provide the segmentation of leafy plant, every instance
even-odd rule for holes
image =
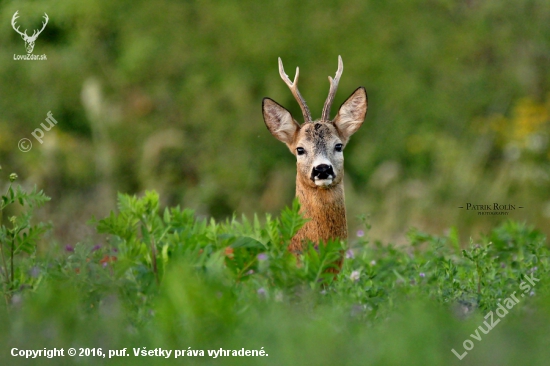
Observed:
[[[109,241],[118,251],[117,267],[135,273],[144,271],[154,276],[157,286],[161,281],[165,266],[173,256],[183,257],[198,268],[206,269],[213,257],[222,257],[226,266],[236,277],[237,282],[246,280],[248,275],[258,271],[258,266],[264,257],[269,260],[271,270],[264,268],[267,276],[273,276],[272,281],[279,283],[274,269],[283,270],[292,261],[286,248],[291,238],[306,221],[299,213],[299,205],[296,200],[291,208],[284,208],[280,219],[273,219],[268,214],[263,228],[256,216],[252,224],[244,216],[241,224],[234,218],[221,223],[196,218],[192,210],[182,210],[178,207],[166,208],[163,214],[159,214],[159,198],[157,192],[149,191],[142,198],[119,194],[118,201],[119,213],[112,212],[108,217],[97,222],[98,233],[110,234]]]
[[[265,346],[277,358],[287,349],[322,363],[325,357],[335,357],[328,351],[322,357],[316,356],[320,350],[338,349],[338,363],[357,364],[349,355],[360,355],[362,362],[373,353],[364,351],[364,346],[383,339],[385,347],[377,357],[395,365],[395,355],[402,355],[402,343],[430,337],[424,346],[446,362],[454,356],[449,350],[464,340],[489,312],[494,311],[515,292],[522,303],[503,324],[520,320],[535,311],[539,312],[537,319],[544,319],[544,304],[548,304],[549,253],[544,235],[526,224],[510,221],[503,222],[477,241],[471,240],[467,248],[461,249],[457,228],[451,228],[445,235],[435,235],[411,229],[405,246],[372,241],[367,234],[371,226],[363,219],[365,227],[350,243],[334,241],[309,246],[299,257],[288,251],[289,241],[305,222],[297,200],[277,217],[232,218],[221,222],[196,216],[192,210],[170,207],[161,211],[157,192],[148,192],[142,197],[119,194],[119,210],[96,222],[98,231],[107,234],[107,245],[85,242],[65,246],[64,254],[52,261],[37,260],[44,274],[41,287],[25,296],[21,312],[13,312],[15,321],[0,314],[0,325],[26,337],[17,341],[28,349],[49,345],[40,334],[56,334],[55,343],[67,345],[76,343],[123,348],[132,342],[147,347],[184,348],[187,356],[202,350]],[[35,264],[21,260],[15,268],[14,286],[19,286]],[[16,188],[6,192],[7,202],[19,195]],[[9,264],[11,241],[2,248]],[[530,279],[533,286],[526,292],[519,286]],[[446,344],[444,351],[434,347],[437,338]],[[21,298],[13,296],[10,307],[15,309]],[[520,329],[533,331],[528,322],[522,322]],[[521,334],[499,325],[499,331]],[[343,253],[346,258],[339,269]]]
[[[13,183],[18,178],[17,174],[13,173],[9,175],[9,183],[6,192],[1,196],[0,209],[0,255],[2,261],[0,269],[3,284],[2,289],[6,302],[9,303],[13,293],[18,287],[24,285],[23,275],[16,271],[15,257],[23,253],[32,254],[35,252],[38,240],[51,226],[42,222],[35,225],[31,224],[32,216],[35,208],[39,207],[50,199],[41,191],[37,191],[36,187],[30,192],[26,192],[19,184],[15,189]],[[5,225],[3,221],[3,215],[10,207],[18,204],[25,209],[18,215],[9,216],[8,220],[9,224]]]

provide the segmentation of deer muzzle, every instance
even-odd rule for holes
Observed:
[[[331,184],[335,176],[332,165],[326,164],[320,164],[313,167],[310,178],[317,186],[326,186]]]

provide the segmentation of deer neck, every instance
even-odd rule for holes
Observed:
[[[296,195],[299,200],[301,207],[300,212],[309,220],[298,232],[292,240],[290,250],[296,252],[301,252],[307,244],[308,240],[318,244],[321,241],[326,242],[330,239],[347,239],[347,227],[343,180],[337,185],[327,189],[315,188],[302,183],[297,176],[296,185]]]

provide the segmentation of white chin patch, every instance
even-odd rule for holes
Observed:
[[[315,184],[319,187],[325,187],[330,185],[331,183],[332,185],[333,179],[331,178],[325,179],[321,179],[315,178]]]

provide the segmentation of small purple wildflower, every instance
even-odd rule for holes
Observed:
[[[101,247],[101,245],[97,244],[92,248],[91,252],[92,251],[93,252],[99,250]]]
[[[358,238],[359,237],[363,237],[365,234],[363,230],[358,230],[356,234]]]
[[[266,253],[260,253],[257,255],[257,259],[260,261],[268,260],[267,259],[268,257]]]
[[[68,245],[65,246],[65,250],[68,252],[74,252],[74,248],[73,246],[68,244]]]
[[[30,273],[29,273],[31,277],[35,278],[39,277],[40,273],[40,269],[36,266],[34,266],[30,269]]]
[[[257,294],[262,297],[265,297],[266,295],[266,290],[262,287],[257,290]]]
[[[425,277],[425,273],[421,272],[420,271],[419,275],[422,279],[423,278]]]
[[[355,258],[354,253],[352,249],[348,249],[345,254],[345,258],[347,259],[351,259]]]

